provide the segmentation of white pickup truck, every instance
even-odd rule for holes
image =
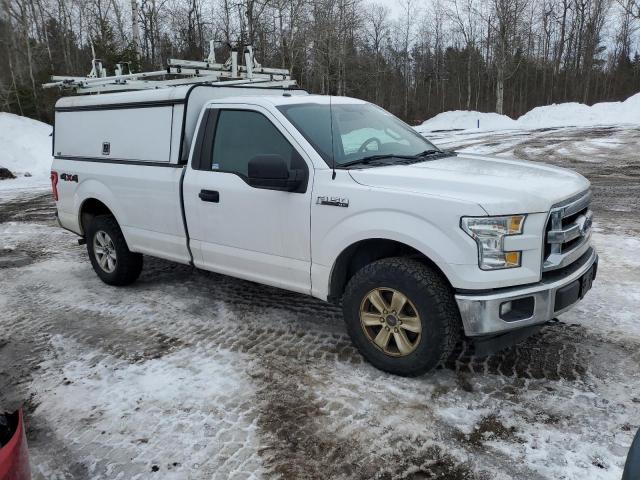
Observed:
[[[363,356],[379,369],[402,375],[417,375],[443,363],[463,334],[474,342],[480,355],[520,340],[580,300],[590,288],[596,274],[597,255],[591,245],[590,182],[573,171],[537,163],[442,151],[394,116],[370,103],[350,98],[310,95],[301,90],[201,85],[152,90],[61,98],[56,105],[52,183],[60,225],[83,237],[95,272],[108,285],[128,285],[140,275],[145,254],[301,293],[342,305],[348,332]]]

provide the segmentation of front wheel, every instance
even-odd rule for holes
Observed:
[[[438,272],[415,260],[397,257],[379,260],[362,268],[348,283],[343,300],[343,311],[348,331],[354,343],[366,360],[379,369],[402,376],[416,376],[431,370],[448,358],[459,339],[461,323],[458,309],[450,287]]]
[[[143,263],[143,258],[141,254],[130,251],[120,228],[114,217],[109,215],[101,215],[93,218],[88,226],[86,234],[87,251],[94,270],[101,280],[109,285],[122,286],[131,284],[137,279],[141,272]]]

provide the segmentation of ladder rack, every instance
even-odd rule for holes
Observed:
[[[210,41],[210,55],[203,61],[196,61],[176,59],[169,59],[166,69],[147,72],[131,73],[127,62],[116,64],[115,75],[109,76],[99,59],[93,58],[91,73],[85,77],[52,75],[51,82],[43,84],[43,88],[57,88],[80,94],[88,94],[164,88],[182,85],[205,83],[219,85],[267,86],[277,88],[285,88],[297,86],[296,81],[291,78],[289,70],[262,67],[254,58],[253,47],[244,46],[244,65],[238,64],[238,49],[232,49],[231,54],[225,63],[216,63],[214,48],[214,41]]]

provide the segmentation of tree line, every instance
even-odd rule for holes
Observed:
[[[387,3],[361,0],[0,0],[0,109],[51,122],[53,105],[60,93],[39,87],[53,74],[87,75],[94,52],[112,75],[116,61],[129,61],[133,71],[161,69],[170,57],[201,60],[208,56],[209,40],[215,40],[217,60],[224,60],[233,46],[253,45],[257,60],[265,66],[288,68],[302,87],[316,93],[352,96],[372,101],[414,124],[443,111],[460,109],[498,112],[516,117],[538,105],[570,101],[589,103],[622,100],[640,90],[640,57],[637,34],[640,26],[640,0],[399,0],[399,8],[391,9]]]

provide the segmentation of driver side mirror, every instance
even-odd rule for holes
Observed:
[[[291,192],[297,190],[301,185],[303,178],[299,170],[294,170],[290,172],[285,159],[280,155],[258,155],[250,160],[248,164],[248,182],[251,187],[258,188]]]

